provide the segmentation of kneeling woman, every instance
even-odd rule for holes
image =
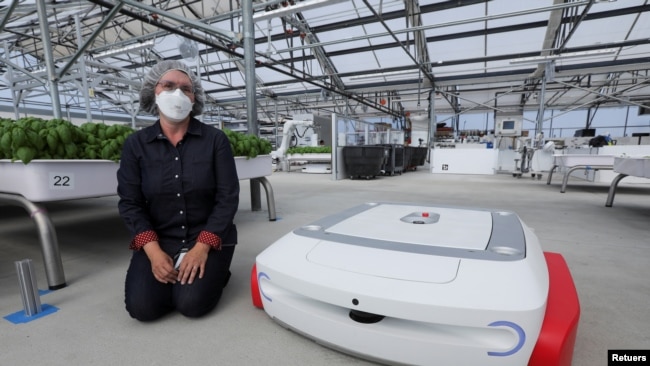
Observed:
[[[140,94],[140,108],[159,117],[153,125],[133,133],[125,140],[118,173],[119,213],[132,236],[131,247],[133,254],[126,276],[125,293],[126,309],[133,318],[143,321],[151,321],[175,310],[189,317],[200,317],[215,308],[230,275],[229,269],[237,240],[237,232],[233,221],[239,205],[239,182],[229,141],[222,131],[198,121],[194,116],[202,114],[204,95],[199,78],[181,61],[162,61],[151,68],[144,81]]]

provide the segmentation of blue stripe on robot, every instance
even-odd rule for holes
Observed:
[[[508,351],[502,352],[495,352],[489,351],[488,354],[490,356],[509,356],[517,352],[522,348],[525,343],[526,336],[524,330],[518,325],[512,322],[504,321],[496,321],[488,325],[493,327],[504,326],[509,327],[515,330],[519,337],[519,341],[515,347]]]
[[[260,284],[262,278],[267,278],[265,279],[270,280],[270,278],[266,273],[262,272],[261,271],[258,275],[258,284]],[[264,293],[264,292],[261,286],[259,286],[259,289],[262,296],[270,302],[272,302],[272,299]]]

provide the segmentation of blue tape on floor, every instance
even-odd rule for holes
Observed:
[[[48,289],[47,290],[43,290],[39,289],[38,291],[40,296],[42,296],[48,294],[52,291]]]
[[[25,311],[23,310],[14,313],[6,316],[3,318],[15,324],[26,323],[43,317],[47,315],[51,314],[59,310],[57,307],[47,304],[41,304],[42,311],[32,316],[26,316]]]

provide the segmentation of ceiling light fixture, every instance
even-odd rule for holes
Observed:
[[[313,0],[311,1],[304,1],[298,2],[293,5],[289,3],[285,6],[280,5],[277,9],[261,12],[257,12],[253,14],[253,20],[254,22],[283,16],[292,13],[300,12],[319,7],[326,5],[330,5],[343,2],[349,0]],[[241,23],[241,17],[240,20]]]
[[[258,90],[270,90],[283,89],[287,88],[287,85],[277,85],[273,86],[262,86],[255,88]]]
[[[405,70],[403,71],[387,72],[359,75],[350,77],[350,80],[357,80],[374,78],[381,77],[386,77],[398,75],[410,74],[414,74],[419,72],[419,70]]]
[[[585,51],[542,56],[538,56],[519,58],[510,60],[509,64],[516,65],[531,64],[547,62],[556,60],[560,60],[576,58],[581,58],[612,54],[616,53],[616,49],[610,48],[608,49],[604,49]]]
[[[94,56],[95,59],[100,59],[113,56],[124,53],[133,52],[139,51],[154,46],[154,40],[150,40],[142,43],[137,43],[123,47],[122,48],[105,51],[95,55]]]

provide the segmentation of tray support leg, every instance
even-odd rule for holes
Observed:
[[[27,199],[21,195],[14,194],[0,193],[0,201],[20,206],[26,209],[30,216],[36,224],[39,234],[44,264],[48,285],[50,290],[55,290],[60,289],[66,286],[65,277],[55,229],[45,209]]]

